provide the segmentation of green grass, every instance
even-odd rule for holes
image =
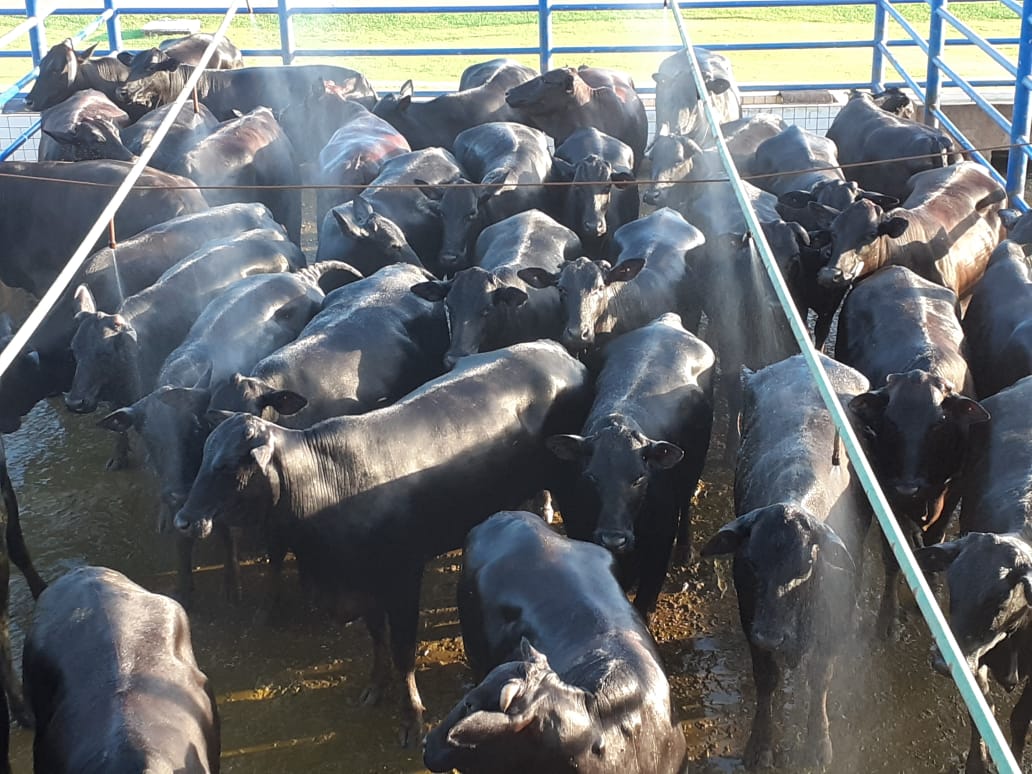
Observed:
[[[295,17],[295,39],[299,48],[384,48],[537,47],[537,14],[479,12],[456,14],[344,14]],[[685,13],[695,44],[769,41],[869,40],[873,33],[874,8],[863,6],[700,10]],[[870,52],[863,49],[829,49],[800,51],[730,53],[739,82],[788,83],[869,79]],[[669,10],[609,12],[558,12],[553,15],[553,46],[599,45],[676,44],[680,41]],[[484,56],[398,56],[305,59],[300,61],[334,61],[362,70],[380,89],[393,88],[409,77],[424,86],[453,84],[464,67]],[[991,37],[1017,37],[1018,19],[998,2],[951,3],[950,9],[980,34]],[[590,63],[629,71],[639,84],[647,84],[663,54],[556,55],[553,65]],[[240,48],[279,48],[278,19],[273,15],[242,15],[234,19],[229,36]],[[973,46],[949,47],[946,60],[968,77],[1005,77],[1002,70]],[[91,18],[59,15],[46,20],[46,37],[51,44],[79,31]],[[144,35],[138,29],[155,16],[126,16],[122,21],[126,48],[141,48],[158,40]],[[1,59],[0,85],[7,85],[29,69],[28,59]],[[901,13],[920,31],[928,30],[929,8],[923,4],[900,6]],[[923,72],[923,58],[918,48],[897,49],[900,60],[913,71]],[[202,30],[213,31],[219,24],[220,16],[201,16]],[[16,17],[0,17],[0,33],[18,23]],[[888,33],[893,40],[906,36],[894,22]],[[87,41],[106,43],[103,27]],[[253,64],[277,64],[278,58],[250,59]],[[1016,59],[1016,47],[1002,47],[1003,53]],[[525,63],[537,66],[537,56],[523,56]],[[12,44],[13,48],[27,48],[27,38]]]

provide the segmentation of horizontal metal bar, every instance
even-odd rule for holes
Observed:
[[[971,44],[975,45],[992,59],[1012,76],[1017,77],[1017,66],[997,51],[975,32],[957,18],[954,14],[944,7],[937,10],[939,16],[965,36]],[[945,41],[948,46],[950,41]]]
[[[0,152],[0,162],[6,160],[40,129],[42,120],[38,120],[25,130],[8,146]]]
[[[959,88],[990,118],[1009,136],[1011,129],[1011,122],[983,97],[978,92],[975,88],[959,75],[939,57],[935,57],[933,62],[947,75],[954,80],[955,86]]]
[[[1022,6],[1013,0],[1000,0],[1001,3],[1010,10],[1017,14],[1020,17],[1023,13]]]

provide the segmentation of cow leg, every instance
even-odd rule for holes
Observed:
[[[190,609],[194,587],[192,575],[193,565],[193,552],[194,538],[178,534],[176,538],[177,564],[177,593],[178,601],[188,610]]]
[[[1010,719],[1011,745],[1016,761],[1021,765],[1027,735],[1030,723],[1032,723],[1032,680],[1028,680],[1019,699],[1012,712]]]
[[[833,318],[833,314],[818,314],[816,317],[814,331],[814,341],[816,350],[823,352],[824,346],[830,333]]]
[[[401,716],[401,725],[399,729],[399,741],[404,748],[421,739],[423,731],[423,718],[424,708],[415,680],[415,653],[418,641],[419,603],[421,574],[411,583],[402,584],[388,604],[387,613],[390,630],[390,644],[394,665],[402,677]]]
[[[228,601],[233,604],[241,603],[242,595],[238,551],[238,535],[236,531],[228,527],[216,523],[214,528],[222,544],[224,552],[224,590]]]
[[[643,514],[646,521],[652,524],[655,531],[641,531],[637,537],[636,559],[638,566],[638,584],[634,605],[647,623],[654,610],[666,578],[675,539],[679,526],[677,501],[672,481],[655,481],[647,496],[654,501],[645,508]]]
[[[5,532],[9,557],[20,570],[28,583],[33,598],[37,599],[47,585],[37,573],[32,563],[21,529],[18,502],[6,466],[0,466],[0,488],[7,516]]]
[[[684,565],[688,564],[691,558],[691,525],[690,521],[691,513],[690,507],[681,508],[678,518],[677,532],[675,546],[671,559],[673,563],[680,565]]]
[[[735,464],[738,449],[740,442],[741,378],[738,372],[729,368],[724,371],[723,364],[720,379],[721,391],[726,399],[728,420],[724,452],[724,462],[731,467]]]
[[[896,636],[898,629],[899,604],[898,599],[898,580],[900,569],[888,542],[883,535],[882,544],[882,552],[885,578],[882,597],[876,624],[876,635],[883,640],[888,640]]]
[[[106,470],[111,471],[122,470],[128,468],[128,460],[130,448],[128,433],[124,432],[118,432],[115,437],[112,455],[106,464]]]
[[[0,556],[0,667],[6,695],[6,701],[15,719],[22,727],[32,728],[33,724],[32,715],[25,702],[20,682],[13,666],[9,633],[9,617],[8,612],[10,565],[5,550]]]
[[[807,747],[813,763],[819,770],[829,766],[833,757],[833,750],[829,732],[829,722],[827,714],[827,696],[834,669],[834,659],[815,659],[810,676],[810,696],[808,726],[808,742]]]
[[[277,536],[270,534],[267,538],[267,547],[269,558],[269,566],[266,581],[264,598],[258,616],[263,624],[267,624],[276,619],[280,610],[282,590],[282,582],[283,566],[287,551],[286,543]]]
[[[779,668],[770,652],[758,648],[750,643],[754,679],[757,693],[757,706],[750,737],[745,750],[744,760],[747,768],[771,768],[773,764],[773,696],[780,680]]]
[[[363,618],[373,644],[373,666],[369,685],[365,688],[360,697],[360,702],[365,706],[372,706],[378,704],[385,690],[390,674],[389,659],[386,636],[386,615],[383,607],[374,607],[364,613]]]

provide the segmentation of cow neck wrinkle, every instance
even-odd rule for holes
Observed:
[[[278,449],[276,467],[280,482],[280,498],[297,517],[303,518],[339,504],[341,491],[355,492],[367,490],[369,482],[361,481],[358,472],[350,463],[365,458],[361,449],[356,449],[356,434],[346,431],[354,418],[342,417],[318,423],[306,430],[294,430],[275,426],[271,428],[274,446]]]

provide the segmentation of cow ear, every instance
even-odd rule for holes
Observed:
[[[634,175],[629,169],[623,168],[614,168],[611,174],[610,178],[613,184],[619,189],[624,189],[631,185],[636,181]]]
[[[543,268],[537,267],[530,267],[521,269],[516,273],[519,278],[530,286],[537,289],[543,289],[549,287],[553,287],[558,284],[560,272],[550,272]]]
[[[705,82],[707,91],[714,95],[719,95],[727,91],[731,85],[728,79],[721,78],[715,78]]]
[[[1006,200],[1007,196],[1005,191],[1001,188],[997,188],[978,201],[974,207],[976,212],[982,213],[990,207]]]
[[[923,572],[927,574],[945,571],[959,555],[963,548],[963,539],[922,548],[915,551],[914,555]]]
[[[363,223],[359,222],[355,212],[354,207],[346,207],[339,209],[332,209],[331,212],[338,225],[341,232],[344,236],[357,240],[366,239],[371,236],[369,229]],[[352,201],[356,201],[362,197],[357,197]]]
[[[479,711],[471,713],[457,722],[447,733],[448,745],[463,748],[473,748],[506,738],[527,728],[535,718],[531,712],[521,716],[517,719],[513,719],[503,713]]]
[[[877,424],[884,412],[889,400],[887,395],[882,389],[859,394],[850,400],[848,407],[852,413],[865,423],[869,425]]]
[[[492,296],[492,301],[494,305],[504,304],[514,308],[519,306],[527,301],[528,295],[525,291],[512,286],[504,286],[493,291]]]
[[[133,52],[125,51],[119,51],[116,56],[117,60],[122,64],[126,66],[131,66],[134,56]]]
[[[656,469],[665,470],[670,469],[677,465],[684,457],[684,453],[682,449],[671,443],[663,441],[659,441],[650,443],[645,452],[645,459],[649,466]]]
[[[73,310],[76,317],[82,314],[95,314],[97,309],[94,297],[88,286],[84,285],[78,286],[73,297]]]
[[[949,413],[950,417],[966,427],[975,424],[983,423],[989,421],[991,417],[989,412],[978,402],[970,398],[956,395],[947,395],[943,401],[943,407]]]
[[[545,445],[552,454],[558,458],[567,461],[579,461],[587,451],[587,440],[582,436],[570,434],[552,435],[546,439]]]
[[[657,84],[665,81],[666,79],[664,75],[658,72],[652,74],[652,78]]]
[[[575,165],[564,159],[557,157],[553,158],[553,164],[552,168],[554,177],[561,181],[569,181],[573,180],[575,173]]]
[[[155,65],[153,69],[156,71],[166,71],[173,72],[179,69],[181,62],[177,59],[166,55],[163,59]]]
[[[748,538],[761,510],[755,510],[738,517],[720,529],[701,549],[700,556],[709,557],[724,555],[735,553]]]
[[[803,209],[807,207],[812,198],[811,192],[799,190],[784,193],[778,197],[778,202],[783,205],[792,209]]]
[[[124,433],[133,427],[136,416],[135,411],[133,406],[128,406],[116,410],[108,414],[97,422],[97,426],[114,432]]]
[[[521,637],[521,656],[523,661],[540,667],[547,668],[548,664],[546,656],[535,648],[526,637]]]
[[[644,267],[646,262],[643,258],[632,258],[622,262],[605,273],[605,284],[607,285],[618,282],[625,282],[634,279]]]
[[[397,107],[402,111],[407,110],[411,103],[414,87],[412,80],[407,80],[401,87],[397,99]]]
[[[369,201],[360,196],[352,200],[352,207],[356,222],[364,226],[368,227],[371,221],[375,219],[375,211]]]
[[[444,300],[449,292],[451,285],[450,281],[433,280],[415,284],[409,289],[417,296],[427,301],[436,302]]]
[[[1012,569],[1008,575],[1008,579],[1012,588],[1020,584],[1024,594],[1027,606],[1032,606],[1032,570],[1027,566],[1020,566]]]
[[[870,192],[865,190],[858,190],[856,197],[858,199],[865,199],[877,205],[883,209],[888,210],[899,206],[900,202],[898,198],[874,192]]]
[[[82,52],[76,52],[76,57],[80,65],[86,61],[91,57],[98,45],[98,43],[94,43]]]
[[[877,234],[888,236],[891,238],[899,238],[904,234],[909,225],[908,219],[900,216],[896,216],[882,221],[878,224]]]
[[[301,411],[308,403],[307,399],[298,393],[288,390],[274,390],[260,397],[260,402],[263,408],[268,407],[272,407],[279,415],[292,415]]]
[[[518,180],[516,173],[510,169],[505,170],[493,170],[484,177],[477,191],[477,198],[478,204],[482,205],[493,197],[505,192],[514,190]]]
[[[833,221],[838,215],[839,211],[831,207],[816,202],[810,201],[807,205],[807,209],[813,217],[820,229],[828,229]]]
[[[252,458],[264,475],[268,475],[268,471],[272,458],[274,450],[274,443],[270,436],[264,443],[251,449],[250,453]]]
[[[855,574],[856,565],[850,552],[836,532],[822,522],[820,526],[817,541],[820,551],[820,557],[826,566],[836,570]]]

